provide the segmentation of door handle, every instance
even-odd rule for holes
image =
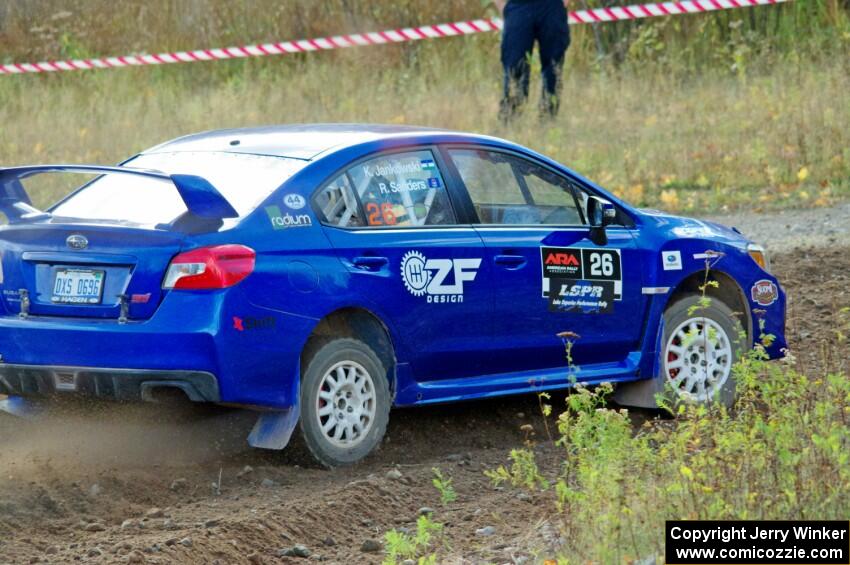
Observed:
[[[389,259],[387,257],[373,256],[360,256],[353,259],[352,263],[356,268],[369,271],[377,270],[389,263]]]
[[[500,254],[495,256],[494,259],[495,263],[503,266],[509,269],[518,269],[524,267],[527,263],[526,257],[519,255]]]

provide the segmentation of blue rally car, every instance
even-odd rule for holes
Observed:
[[[785,295],[769,268],[765,251],[732,228],[635,208],[556,162],[520,146],[490,137],[421,128],[356,125],[302,125],[219,131],[188,136],[151,148],[118,166],[44,165],[0,169],[0,208],[8,220],[1,228],[0,394],[6,411],[42,399],[77,395],[124,401],[157,399],[161,393],[178,391],[190,400],[251,408],[260,414],[249,440],[253,446],[282,449],[296,428],[315,457],[326,466],[350,464],[366,456],[380,444],[392,408],[570,387],[574,383],[617,382],[617,400],[627,405],[654,406],[656,391],[673,390],[683,400],[732,402],[735,386],[732,364],[763,335],[771,335],[766,354],[778,358],[784,346]],[[33,207],[26,188],[39,176],[56,172],[89,174],[86,183],[44,212]],[[564,334],[573,342],[570,367],[565,359]]]

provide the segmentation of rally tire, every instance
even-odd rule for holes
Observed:
[[[728,306],[716,298],[712,298],[707,307],[699,307],[701,295],[691,294],[680,299],[668,307],[664,314],[664,332],[660,362],[661,376],[665,390],[674,392],[676,402],[719,403],[731,408],[735,400],[736,382],[733,367],[742,357],[744,349],[744,332],[741,322]]]
[[[355,464],[377,449],[383,439],[388,421],[391,402],[386,370],[374,350],[364,342],[351,338],[338,338],[319,344],[310,355],[302,374],[300,398],[300,430],[304,444],[318,462],[329,468]]]

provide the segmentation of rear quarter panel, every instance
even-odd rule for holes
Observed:
[[[225,243],[241,243],[257,251],[255,271],[237,287],[239,296],[228,302],[223,313],[221,341],[221,365],[224,379],[231,383],[230,401],[242,404],[254,404],[281,407],[293,405],[297,400],[301,353],[309,337],[321,319],[342,308],[357,307],[370,311],[388,326],[398,357],[403,357],[403,345],[394,330],[387,324],[388,316],[376,302],[355,292],[351,284],[351,276],[338,258],[309,202],[312,194],[335,168],[333,164],[318,162],[310,165],[289,180],[253,213],[243,220],[236,230],[202,236],[193,241],[197,246]]]

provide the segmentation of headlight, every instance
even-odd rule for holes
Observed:
[[[763,246],[750,243],[747,248],[748,253],[755,262],[764,270],[770,272],[770,262],[767,254]]]

